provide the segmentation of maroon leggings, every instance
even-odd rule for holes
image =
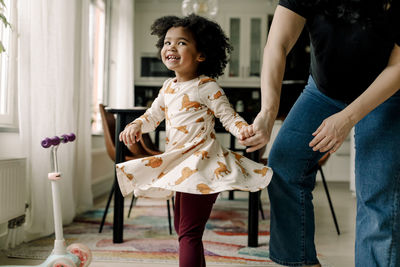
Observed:
[[[205,195],[201,195],[178,192],[176,191],[174,217],[174,225],[179,238],[179,267],[206,267],[202,238],[206,223],[210,215],[214,203],[219,193]]]

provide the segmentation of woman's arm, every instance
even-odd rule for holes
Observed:
[[[309,144],[313,149],[314,151],[327,152],[334,153],[341,145],[353,126],[370,112],[399,90],[400,86],[400,46],[395,44],[388,62],[387,66],[374,81],[364,92],[342,111],[331,116],[324,120],[318,129],[312,134],[316,137]]]
[[[278,5],[275,11],[273,21],[269,33],[267,42],[264,49],[261,79],[261,92],[262,98],[261,105],[261,109],[254,122],[251,126],[244,128],[241,132],[243,140],[240,143],[246,146],[250,146],[246,151],[252,152],[265,146],[269,141],[271,133],[279,108],[282,81],[284,74],[287,56],[299,37],[304,27],[306,21],[305,18],[290,10],[282,6]]]

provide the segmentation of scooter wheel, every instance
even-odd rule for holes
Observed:
[[[55,267],[76,267],[76,266],[72,260],[65,258],[61,258],[63,259],[57,259],[48,266]]]
[[[86,245],[79,243],[75,243],[73,244],[72,244],[67,247],[67,251],[75,255],[79,258],[81,262],[79,266],[80,267],[84,267],[89,266],[90,263],[92,259],[92,254],[90,250]]]

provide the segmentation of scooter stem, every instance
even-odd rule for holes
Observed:
[[[66,246],[65,241],[63,237],[62,218],[61,207],[61,202],[59,186],[58,181],[61,177],[61,175],[59,172],[57,158],[57,153],[58,145],[51,147],[51,158],[53,165],[53,169],[54,173],[49,174],[49,178],[51,181],[52,190],[53,206],[54,217],[55,235],[54,248],[52,254],[55,255],[62,255],[66,253]]]

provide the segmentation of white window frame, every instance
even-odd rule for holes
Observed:
[[[109,38],[110,32],[111,0],[101,0],[104,4],[103,8],[105,13],[102,21],[101,30],[99,37],[100,43],[97,43],[98,48],[100,49],[98,55],[97,59],[99,64],[96,66],[96,70],[92,69],[91,71],[92,87],[92,115],[91,113],[92,121],[92,135],[98,135],[103,133],[100,114],[98,108],[98,104],[102,103],[106,105],[108,101],[108,94],[109,87],[108,83],[109,77],[108,78],[109,72]],[[90,38],[94,38],[93,30],[91,27],[90,32]],[[90,49],[93,49],[93,44],[94,39],[90,40],[91,45]],[[92,4],[96,5],[97,0],[91,0],[91,6]],[[96,55],[93,50],[89,53],[92,55]],[[91,12],[91,18],[92,20],[94,14]],[[95,88],[94,84],[97,84],[97,87]],[[91,58],[92,62],[95,58]],[[95,94],[94,90],[98,91]],[[97,75],[94,73],[97,72]]]
[[[6,16],[12,26],[5,29],[3,28],[0,32],[0,38],[2,38],[4,47],[7,50],[0,55],[0,91],[3,95],[4,101],[1,105],[7,105],[0,108],[0,131],[18,131],[18,120],[17,97],[17,53],[18,49],[17,36],[17,0],[5,0],[6,6]],[[9,32],[3,32],[4,30]]]

